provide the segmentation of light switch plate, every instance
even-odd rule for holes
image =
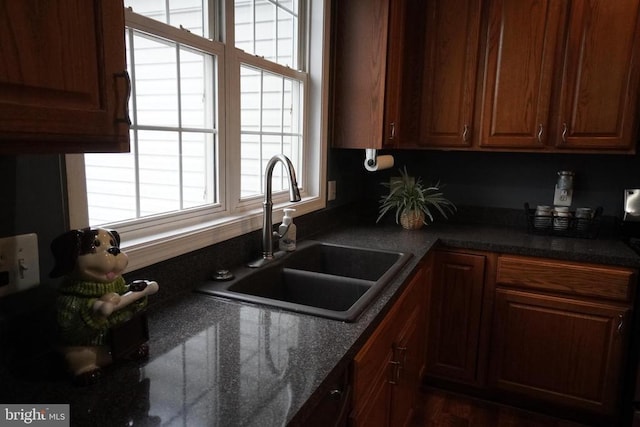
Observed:
[[[35,286],[39,284],[39,262],[37,236],[35,233],[26,234],[3,238],[0,238],[0,276],[3,280],[0,283],[0,297],[25,290]]]
[[[332,201],[336,199],[336,181],[328,181],[327,192],[327,199],[328,201]]]

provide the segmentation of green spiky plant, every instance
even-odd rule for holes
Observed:
[[[434,185],[428,186],[423,185],[421,178],[414,178],[409,176],[405,165],[404,169],[399,169],[400,178],[389,182],[380,183],[389,189],[389,193],[381,198],[380,202],[379,215],[376,222],[378,222],[390,211],[395,210],[395,215],[396,223],[400,223],[401,216],[404,212],[408,213],[412,211],[424,213],[422,224],[426,225],[430,222],[434,221],[433,209],[439,212],[445,219],[456,210],[455,205],[450,201],[444,197],[439,182]]]

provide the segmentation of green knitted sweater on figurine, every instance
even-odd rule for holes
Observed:
[[[61,285],[57,302],[57,320],[60,334],[61,344],[69,346],[96,346],[108,344],[107,338],[109,329],[128,320],[137,312],[145,308],[147,303],[147,297],[144,297],[106,317],[102,317],[94,312],[93,305],[99,298],[108,293],[124,294],[128,289],[125,280],[121,276],[109,283],[89,282],[74,280],[69,280]]]

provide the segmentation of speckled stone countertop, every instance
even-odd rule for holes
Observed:
[[[130,362],[107,368],[102,383],[82,388],[71,386],[54,359],[34,363],[31,372],[0,372],[0,403],[70,403],[72,425],[100,425],[271,426],[302,422],[313,404],[327,390],[329,380],[345,368],[390,307],[399,290],[424,255],[438,242],[456,247],[640,268],[640,257],[619,240],[589,240],[528,235],[522,229],[454,224],[439,224],[414,232],[405,231],[396,225],[373,225],[350,227],[315,236],[314,240],[379,249],[397,250],[414,254],[404,268],[353,324],[231,301],[196,293],[180,298],[149,313],[151,355],[147,362],[139,363]]]

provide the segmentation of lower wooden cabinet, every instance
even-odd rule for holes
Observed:
[[[352,388],[349,379],[348,370],[347,369],[339,373],[330,383],[315,406],[311,413],[308,414],[304,420],[289,424],[290,427],[296,426],[313,427],[347,427]]]
[[[427,361],[427,372],[429,376],[455,380],[463,383],[476,384],[481,380],[478,363],[480,345],[482,316],[485,286],[485,272],[489,254],[437,250],[434,256],[434,271],[431,303],[428,311],[429,323],[429,331]]]
[[[498,257],[489,378],[489,387],[497,392],[520,396],[597,415],[612,416],[619,412],[624,383],[624,356],[628,345],[635,289],[636,271],[627,268],[507,255]]]
[[[436,253],[431,298],[428,310],[430,320],[427,359],[427,381],[438,384],[448,384],[460,391],[466,387],[475,394],[537,409],[570,414],[583,419],[592,416],[615,422],[621,408],[624,388],[625,358],[629,344],[637,277],[636,269],[485,252],[479,252],[447,248]]]
[[[621,372],[626,332],[626,323],[630,323],[630,307],[592,302],[507,289],[497,289],[492,334],[491,362],[489,374],[489,384],[493,389],[603,414],[615,412],[622,391],[621,382]]]
[[[406,426],[411,422],[419,388],[421,374],[424,366],[425,324],[425,301],[430,270],[423,265],[414,275],[396,303],[353,360],[353,393],[352,410],[350,418],[351,425],[371,427],[380,426]]]

